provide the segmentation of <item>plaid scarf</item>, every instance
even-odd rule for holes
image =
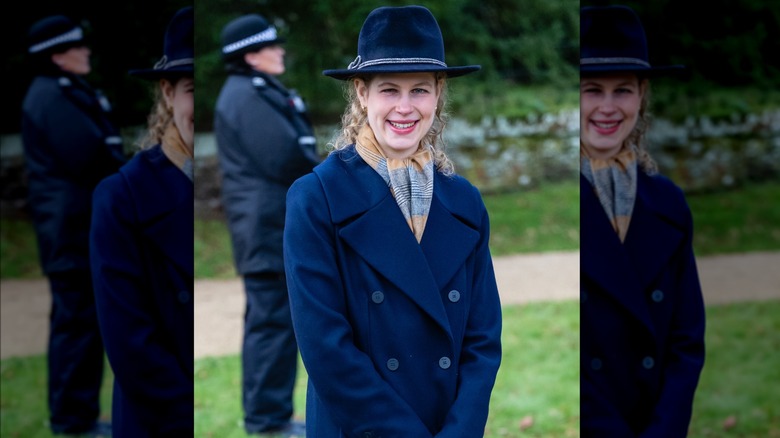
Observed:
[[[419,244],[421,240],[429,212],[433,193],[433,182],[434,170],[432,154],[428,147],[422,147],[410,157],[403,159],[395,159],[387,158],[378,144],[371,128],[366,124],[360,130],[356,144],[356,149],[361,158],[370,166],[385,180]]]
[[[616,155],[607,159],[598,159],[589,157],[585,148],[580,147],[581,165],[581,172],[590,183],[609,219],[621,242],[625,240],[631,219],[637,192],[637,155],[635,147],[623,147]]]

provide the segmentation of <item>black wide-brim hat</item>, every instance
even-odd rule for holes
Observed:
[[[360,31],[358,42],[358,57],[345,69],[324,70],[323,74],[336,79],[345,80],[361,74],[432,72],[444,72],[450,77],[461,76],[478,70],[482,67],[475,65],[451,67],[446,64],[442,33],[435,18],[428,9],[420,6],[406,6],[402,7],[381,7],[374,10],[368,15]]]
[[[258,14],[249,14],[239,17],[226,24],[221,33],[222,48],[221,50],[223,59],[228,60],[239,57],[246,53],[259,51],[265,47],[284,43],[285,39],[278,36],[276,28],[269,23],[264,17]]]
[[[193,7],[188,6],[178,10],[168,24],[164,38],[163,51],[163,56],[152,68],[131,70],[129,74],[145,79],[154,80],[165,78],[175,78],[185,76],[192,76],[194,72],[194,20]]]
[[[83,29],[67,17],[60,15],[53,15],[41,19],[35,22],[30,28],[27,36],[28,52],[32,55],[60,53],[64,52],[73,47],[85,46],[87,42],[84,35]]]
[[[646,77],[682,73],[686,68],[681,65],[654,66],[650,64],[647,40],[643,26],[638,16],[634,10],[626,6],[620,5],[594,6],[581,8],[580,19],[580,74],[590,74],[626,72],[636,73]]]

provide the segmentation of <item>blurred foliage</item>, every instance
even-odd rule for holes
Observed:
[[[198,0],[196,10],[196,126],[199,131],[211,130],[214,106],[225,76],[219,51],[221,29],[231,20],[246,13],[259,13],[274,23],[282,36],[286,38],[286,73],[280,77],[287,87],[296,89],[307,101],[315,123],[336,123],[344,107],[342,82],[321,75],[323,69],[345,67],[356,57],[358,34],[366,17],[375,7],[419,4],[429,8],[438,21],[444,37],[446,61],[449,65],[482,65],[482,71],[456,81],[457,93],[453,93],[455,106],[463,106],[488,88],[492,96],[501,96],[507,88],[525,84],[574,84],[577,77],[579,18],[578,2],[570,0],[444,0],[367,2],[362,0],[319,0],[315,2],[299,0]],[[495,107],[481,107],[482,112],[500,111]]]

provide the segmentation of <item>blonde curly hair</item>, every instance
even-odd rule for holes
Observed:
[[[168,126],[173,120],[173,109],[167,106],[164,95],[162,83],[159,81],[153,89],[153,104],[152,109],[147,119],[147,130],[145,134],[138,144],[140,149],[147,149],[161,143],[164,134]],[[175,79],[172,83],[169,79],[160,79],[168,81],[175,85]]]
[[[644,86],[644,92],[640,104],[637,122],[634,128],[627,138],[627,142],[636,146],[638,155],[637,159],[641,167],[647,174],[652,175],[658,173],[658,168],[657,164],[648,151],[645,144],[645,136],[651,124],[652,117],[649,111],[650,95],[650,83],[648,79],[639,77],[640,86]]]
[[[436,85],[440,87],[440,92],[435,112],[433,124],[427,134],[423,137],[422,142],[431,146],[434,163],[440,173],[447,175],[454,174],[454,165],[445,152],[446,146],[443,135],[448,118],[446,110],[447,96],[447,74],[441,73],[435,73]],[[342,150],[355,143],[361,129],[367,122],[367,113],[363,109],[359,100],[354,78],[344,82],[344,94],[347,101],[347,105],[341,119],[341,127],[332,140],[328,145],[331,153]],[[356,78],[364,81],[367,87],[376,75],[362,75]]]

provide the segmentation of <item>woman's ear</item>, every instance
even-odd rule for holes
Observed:
[[[365,81],[359,78],[353,79],[353,84],[355,88],[357,96],[360,102],[361,106],[365,109],[367,105],[368,92],[368,88]]]
[[[166,105],[167,109],[173,109],[173,101],[175,93],[175,88],[171,81],[164,79],[160,79],[159,85],[162,91],[162,94],[164,98]]]

